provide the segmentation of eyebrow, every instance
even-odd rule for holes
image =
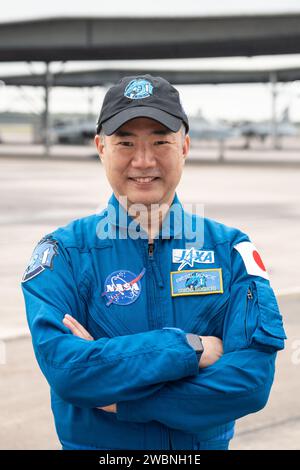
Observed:
[[[126,137],[135,136],[137,135],[133,133],[128,131],[117,130],[114,134],[115,136],[120,137]],[[160,130],[156,130],[151,133],[153,135],[160,135],[164,136],[172,133],[172,131],[166,129],[162,129]]]

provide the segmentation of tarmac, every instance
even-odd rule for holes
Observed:
[[[90,150],[72,156],[72,149],[61,150],[52,156],[23,152],[19,145],[19,153],[10,152],[0,144],[0,294],[1,298],[0,325],[0,449],[60,449],[55,432],[50,407],[48,386],[37,366],[32,350],[26,322],[24,305],[20,287],[20,280],[36,242],[46,233],[74,219],[99,211],[106,203],[112,191],[105,178],[103,167]],[[203,203],[205,215],[241,229],[250,235],[261,254],[270,275],[273,288],[278,296],[288,336],[285,350],[278,355],[276,377],[269,402],[265,409],[258,413],[239,420],[236,430],[236,435],[231,445],[231,449],[300,449],[300,443],[300,339],[300,275],[299,263],[300,257],[300,152],[294,150],[282,151],[280,160],[277,152],[263,161],[256,161],[243,153],[233,162],[230,155],[226,164],[216,164],[215,156],[210,162],[208,153],[216,150],[208,148],[206,154],[202,148],[192,150],[191,161],[193,165],[187,164],[177,193],[184,203]]]

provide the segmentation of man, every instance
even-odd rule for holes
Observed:
[[[107,91],[99,118],[95,142],[113,192],[107,208],[101,213],[77,220],[45,236],[38,244],[23,277],[23,289],[36,358],[51,388],[52,408],[58,435],[63,449],[227,449],[234,432],[234,420],[264,408],[273,380],[276,351],[284,348],[285,335],[280,313],[261,258],[247,236],[238,230],[185,211],[175,193],[189,149],[188,119],[181,105],[177,90],[161,77],[144,76],[126,77]],[[189,278],[201,280],[189,288]]]

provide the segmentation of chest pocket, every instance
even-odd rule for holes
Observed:
[[[184,300],[174,299],[174,305],[175,313],[177,318],[183,318],[186,320],[177,320],[176,325],[182,328],[184,331],[200,335],[210,335],[222,338],[224,316],[229,297],[226,293],[221,294],[209,294],[205,296],[196,296],[192,299],[188,297]],[[216,296],[220,296],[217,299]]]

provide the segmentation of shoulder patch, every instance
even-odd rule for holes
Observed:
[[[248,241],[243,241],[233,246],[240,254],[242,258],[245,265],[246,270],[248,274],[262,277],[269,280],[268,274],[262,260],[256,248],[252,243]]]
[[[28,265],[24,273],[22,278],[22,282],[26,282],[39,274],[46,268],[52,269],[53,265],[53,259],[58,253],[57,241],[50,236],[46,236],[40,240],[34,250]]]

